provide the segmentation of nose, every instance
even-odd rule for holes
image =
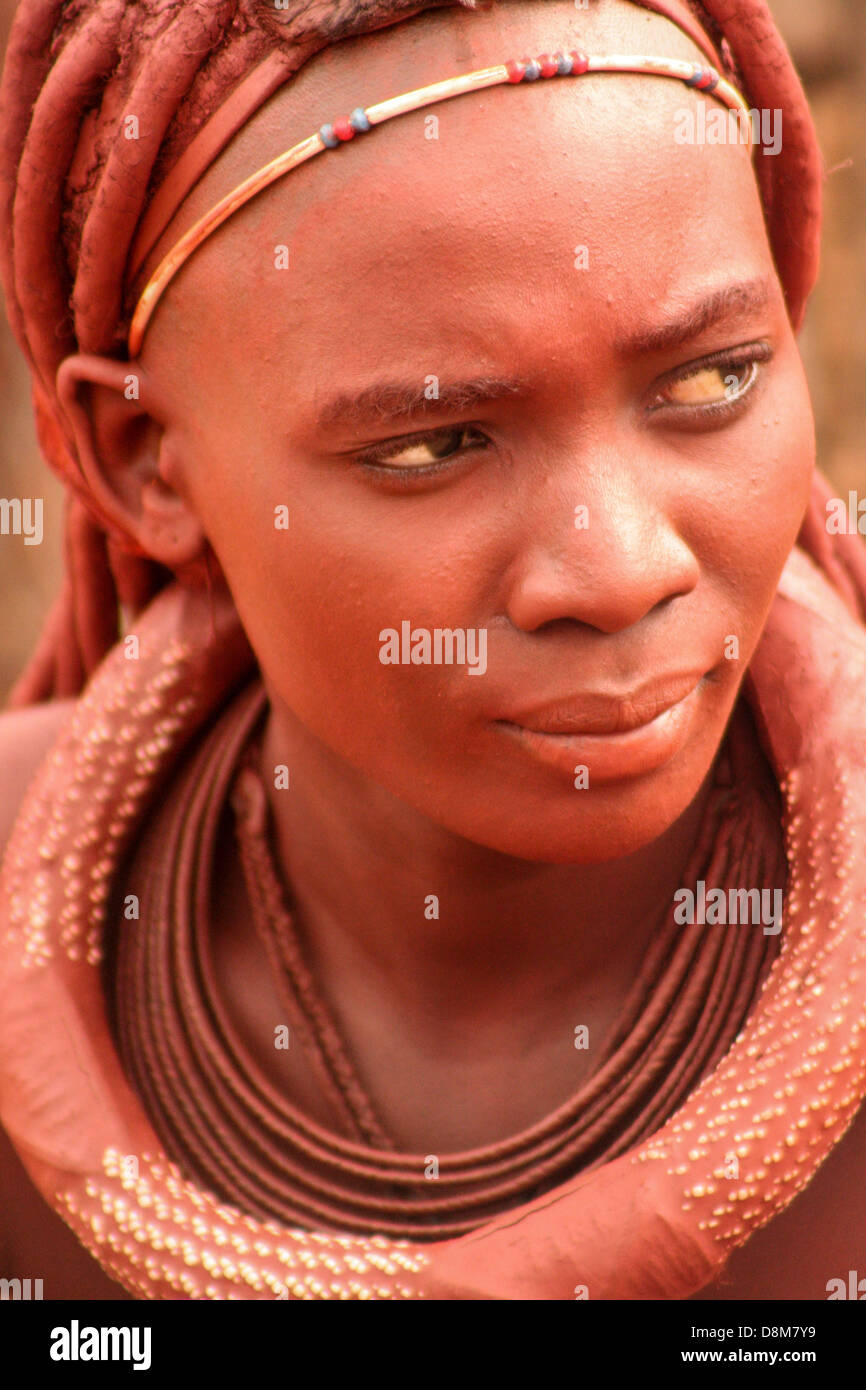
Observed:
[[[653,486],[645,464],[618,460],[614,466],[595,458],[591,472],[581,469],[578,480],[571,471],[567,487],[560,477],[537,489],[530,503],[522,509],[520,545],[507,574],[505,612],[514,627],[530,633],[556,621],[572,620],[611,635],[638,623],[662,603],[693,591],[699,579],[699,561],[675,525],[676,498],[673,489]]]

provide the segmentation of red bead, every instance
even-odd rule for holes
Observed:
[[[588,68],[589,60],[587,55],[578,51],[572,50],[570,53],[573,63],[573,72],[578,74],[586,72]]]
[[[347,118],[341,118],[333,123],[334,134],[342,141],[347,141],[355,137],[356,131]]]
[[[537,61],[540,67],[542,78],[548,78],[557,75],[558,71],[558,62],[549,54],[546,53],[538,56]]]
[[[509,82],[516,83],[522,80],[525,70],[525,64],[516,60],[512,59],[507,61],[505,65],[508,75]]]

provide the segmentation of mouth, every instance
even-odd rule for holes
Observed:
[[[704,689],[705,673],[675,675],[619,696],[587,692],[493,722],[535,758],[573,778],[580,767],[588,772],[584,785],[592,786],[636,777],[659,769],[672,759],[689,737]]]

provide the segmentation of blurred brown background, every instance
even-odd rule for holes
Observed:
[[[866,454],[861,443],[866,435],[866,253],[866,163],[863,158],[864,105],[860,96],[866,77],[866,20],[861,0],[770,0],[771,8],[795,58],[812,105],[828,169],[823,271],[811,302],[802,341],[817,419],[819,464],[843,497],[851,487],[866,495]],[[60,490],[40,459],[31,416],[28,371],[0,310],[0,497],[44,497],[44,540],[42,546],[25,546],[23,537],[5,537],[0,544],[0,613],[0,702],[31,651],[58,584],[61,541]],[[0,49],[1,53],[17,0],[0,0]]]

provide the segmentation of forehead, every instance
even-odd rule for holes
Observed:
[[[609,322],[700,291],[702,282],[749,278],[772,267],[749,153],[744,146],[677,143],[678,113],[701,106],[726,114],[722,105],[669,79],[609,74],[485,90],[412,112],[294,171],[248,204],[201,247],[172,287],[150,333],[157,340],[185,321],[186,334],[218,332],[227,301],[257,337],[292,355],[302,348],[293,326],[304,325],[303,346],[328,349],[335,333],[384,335],[408,345],[452,331],[457,304],[464,334],[484,342],[497,327],[505,303],[537,316],[541,301],[586,321],[586,332]],[[594,52],[640,52],[700,60],[692,42],[665,19],[619,0],[588,12],[555,3],[499,5],[486,12],[435,11],[366,38],[336,44],[310,63],[257,114],[198,186],[158,249],[156,260],[180,232],[249,173],[337,115],[420,85],[512,56],[580,45]],[[276,247],[286,247],[282,274],[275,268]]]

